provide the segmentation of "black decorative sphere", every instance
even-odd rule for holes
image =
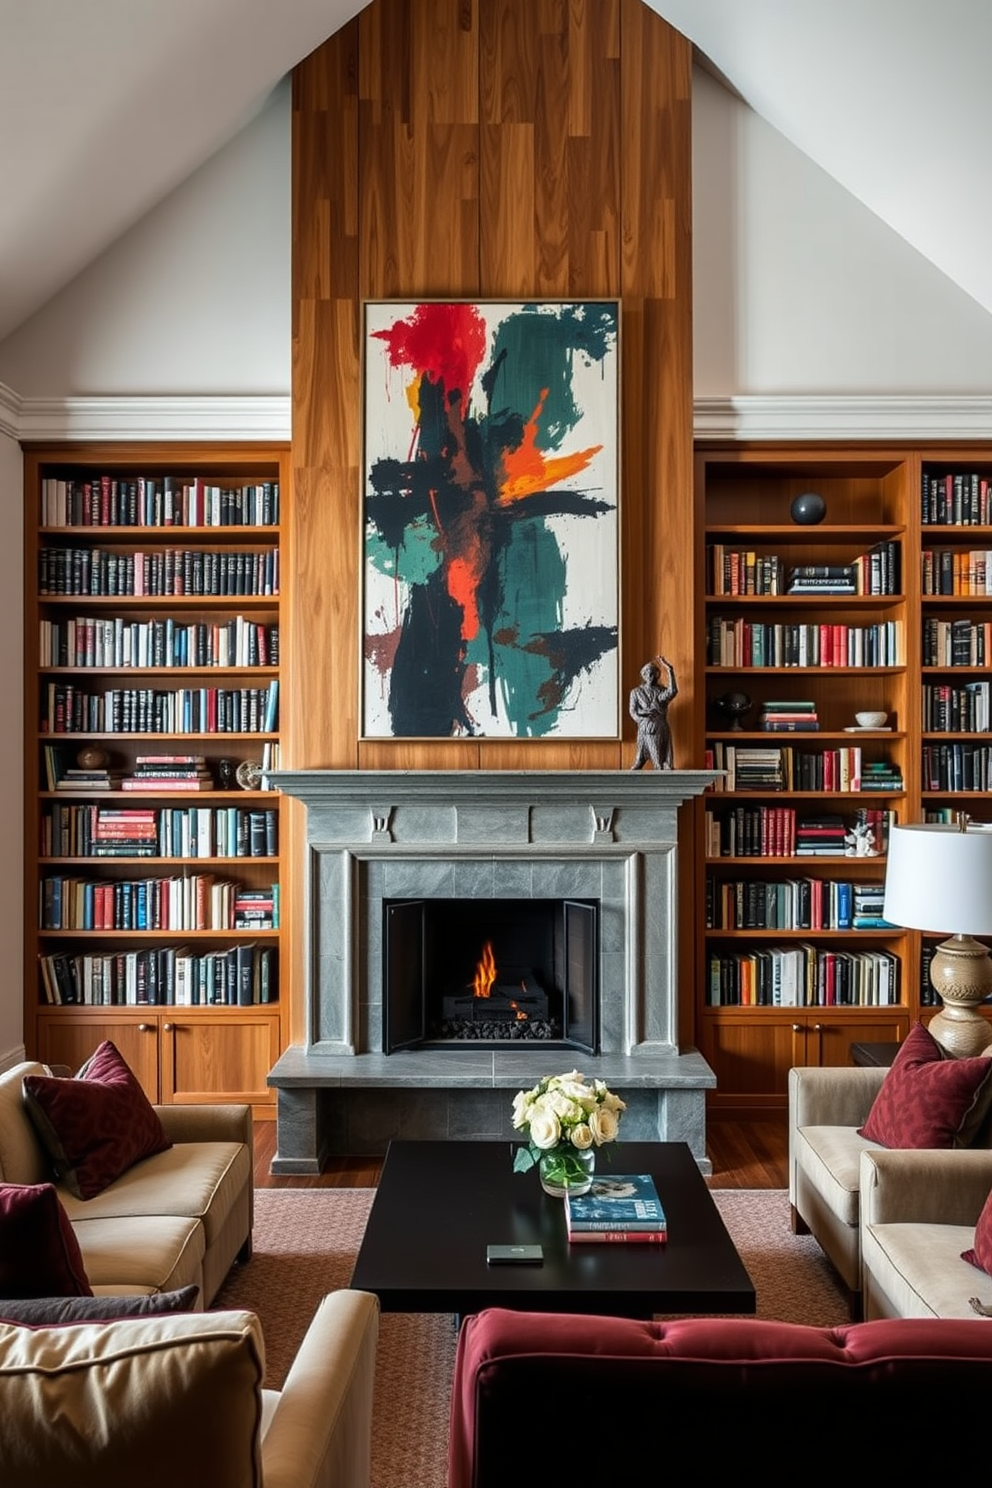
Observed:
[[[790,508],[790,512],[793,522],[802,525],[815,525],[821,522],[826,514],[826,503],[821,494],[814,492],[806,492],[795,497]]]
[[[742,729],[742,720],[750,710],[752,706],[752,700],[747,694],[736,692],[729,692],[714,700],[714,707],[729,720],[732,731],[738,731]]]

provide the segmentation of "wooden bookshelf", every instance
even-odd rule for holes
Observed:
[[[25,455],[26,884],[25,1038],[31,1056],[77,1068],[103,1038],[114,1040],[153,1100],[169,1103],[245,1100],[262,1116],[275,1110],[265,1078],[288,1040],[288,811],[279,792],[267,789],[259,771],[280,764],[281,546],[289,496],[289,451],[282,446],[144,445],[26,447]],[[159,772],[129,788],[145,769]],[[90,767],[91,777],[66,774]]]

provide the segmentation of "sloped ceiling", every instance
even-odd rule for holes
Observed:
[[[362,8],[358,0],[123,0],[0,0],[0,340],[12,332],[248,122],[286,72]],[[982,0],[761,0],[649,0],[654,9],[691,40],[705,60],[742,99],[950,277],[987,311],[992,311],[992,148],[992,115],[987,96],[988,61],[992,56],[992,4]]]

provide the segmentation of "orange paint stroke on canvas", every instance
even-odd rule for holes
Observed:
[[[598,445],[570,454],[548,458],[537,448],[537,437],[540,415],[549,391],[545,388],[530,418],[525,425],[520,445],[516,449],[504,451],[502,462],[503,478],[500,485],[498,499],[503,506],[540,491],[546,490],[561,481],[584,470],[603,446]]]

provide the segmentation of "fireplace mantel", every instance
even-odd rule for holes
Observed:
[[[676,944],[678,812],[716,778],[711,771],[406,771],[284,770],[271,774],[272,785],[306,804],[305,922],[305,1045],[287,1051],[269,1077],[279,1094],[278,1172],[309,1171],[343,1113],[326,1120],[328,1102],[345,1090],[349,1134],[336,1130],[337,1151],[370,1151],[371,1127],[390,1135],[438,1135],[437,1129],[478,1137],[503,1134],[504,1115],[474,1131],[464,1112],[483,1087],[501,1091],[541,1077],[546,1059],[532,1050],[382,1052],[382,902],[415,894],[432,898],[573,897],[600,901],[600,1054],[582,1058],[584,1072],[638,1090],[642,1111],[627,1115],[632,1136],[680,1136],[704,1163],[704,1091],[715,1082],[697,1050],[679,1048]],[[363,1133],[358,1089],[378,1114]],[[400,1105],[394,1117],[382,1118],[382,1098],[387,1091]]]

